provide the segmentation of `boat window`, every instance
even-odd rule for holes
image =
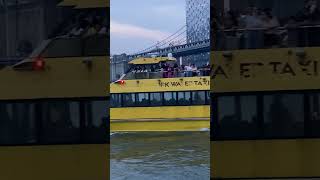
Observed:
[[[303,109],[304,111],[303,100],[303,95],[297,94],[276,94],[272,95],[264,95],[264,102],[263,107],[264,105],[264,132],[266,137],[292,137],[303,136],[304,132],[304,116]]]
[[[210,98],[211,100],[210,95],[210,91],[206,91],[206,104],[209,105],[211,101]]]
[[[164,105],[176,105],[177,103],[177,101],[176,92],[165,92],[164,95]]]
[[[85,134],[83,135],[85,139],[84,141],[86,142],[93,143],[103,143],[107,141],[108,139],[108,132],[109,130],[108,125],[109,127],[108,121],[109,117],[109,113],[108,109],[109,109],[108,105],[109,103],[105,100],[99,100],[97,101],[87,101],[83,104],[85,104]]]
[[[121,94],[111,94],[111,106],[114,107],[121,107]]]
[[[41,142],[46,143],[74,143],[80,141],[80,107],[79,102],[67,101],[48,101],[40,103],[41,108],[41,112],[42,126],[41,133],[42,137]]]
[[[162,104],[162,98],[161,93],[150,93],[150,102],[151,106],[161,106]]]
[[[195,91],[193,92],[192,93],[192,103],[195,105],[204,105],[206,102],[206,91]]]
[[[209,91],[197,91],[193,92],[188,91],[184,92],[166,92],[144,93],[135,93],[115,94],[111,94],[111,107],[115,108],[116,107],[131,107],[156,106],[162,106],[179,105],[183,106],[188,105],[205,105],[210,103],[209,99],[210,93]]]
[[[23,102],[0,102],[0,145],[13,145],[36,144],[67,144],[90,143],[106,143],[110,140],[108,139],[109,127],[109,102],[103,98],[91,98],[87,100],[74,100],[60,99],[29,101],[23,100]]]
[[[134,106],[135,106],[136,102],[135,98],[135,94],[131,93],[129,95],[129,93],[127,94],[122,94],[123,106],[127,107]]]
[[[218,122],[215,136],[218,138],[232,138],[240,139],[253,138],[257,136],[258,127],[257,126],[257,98],[254,96],[223,96],[218,98]]]
[[[320,137],[320,130],[319,132],[320,126],[320,94],[318,93],[313,93],[308,96],[310,105],[309,115],[308,115],[310,118],[310,122],[308,128],[308,133],[311,137],[312,136]]]
[[[35,107],[33,103],[6,103],[2,102],[0,105],[0,115],[1,119],[0,124],[0,145],[21,144],[34,143],[37,141],[36,136],[35,113]]]
[[[191,92],[178,92],[178,104],[181,105],[191,105]]]
[[[140,106],[149,106],[149,94],[147,93],[137,93],[137,105]]]

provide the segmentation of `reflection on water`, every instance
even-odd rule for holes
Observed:
[[[205,180],[209,179],[210,169],[209,158],[210,160],[210,149],[209,132],[194,132],[172,133],[167,132],[165,133],[121,133],[111,135],[111,180],[141,180],[145,179],[160,180],[198,180]]]

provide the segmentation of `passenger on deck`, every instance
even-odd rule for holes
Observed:
[[[178,77],[179,69],[179,67],[177,63],[175,63],[173,67],[174,74],[173,75],[174,77]]]
[[[88,26],[88,22],[85,20],[81,20],[77,26],[72,29],[69,33],[69,36],[74,37],[78,37],[82,35],[83,35],[83,33],[87,30]]]
[[[280,25],[280,24],[277,18],[271,14],[271,10],[265,10],[262,14],[261,19],[262,17],[263,27],[267,29],[264,34],[264,45],[268,47],[274,46],[275,45],[279,45],[280,39],[280,35],[278,30],[274,28],[278,28]]]
[[[176,62],[173,67],[176,69],[177,67],[178,69],[178,64]]]
[[[193,64],[191,65],[192,71],[192,76],[197,76],[198,75],[197,72],[197,66],[196,68],[195,64]]]
[[[185,66],[186,77],[191,77],[192,75],[192,68],[190,64]]]
[[[99,34],[106,34],[107,32],[107,31],[106,27],[103,26],[99,19],[95,18],[97,19],[94,19],[90,26],[90,27],[87,32],[86,31],[85,37],[91,36]]]

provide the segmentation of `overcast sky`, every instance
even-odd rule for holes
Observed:
[[[156,42],[169,36],[175,32],[184,25],[186,21],[185,6],[185,0],[111,0],[111,28],[111,55],[125,53],[130,54],[144,49],[155,44]]]

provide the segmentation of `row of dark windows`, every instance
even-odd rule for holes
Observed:
[[[212,140],[226,140],[249,139],[271,139],[278,138],[282,139],[293,138],[305,138],[320,137],[320,93],[290,93],[274,93],[250,95],[241,94],[231,95],[217,95],[213,97],[213,105],[211,111],[211,136]]]
[[[210,102],[209,97],[210,99],[210,95],[209,91],[181,91],[177,92],[164,92],[142,93],[131,93],[115,94],[111,94],[111,106],[114,107],[138,107],[159,106],[177,106],[200,105],[208,105]]]
[[[55,144],[92,144],[109,143],[109,124],[108,101],[102,98],[98,98],[96,99],[83,99],[79,100],[75,99],[64,99],[59,100],[55,99],[49,100],[40,100],[10,101],[0,102],[0,145],[4,145]]]

